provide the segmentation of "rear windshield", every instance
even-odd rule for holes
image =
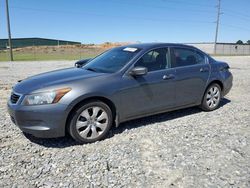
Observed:
[[[96,72],[111,73],[117,72],[118,71],[128,63],[140,50],[137,48],[130,48],[122,47],[124,48],[119,47],[121,48],[110,49],[112,50],[107,51],[93,59],[84,66],[82,67],[85,69]]]

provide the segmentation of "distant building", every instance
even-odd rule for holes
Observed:
[[[80,44],[82,43],[73,41],[59,40],[53,39],[39,38],[13,38],[12,40],[12,44],[13,48],[18,48],[30,46],[47,46],[64,45],[74,45]],[[8,39],[0,39],[0,49],[6,49],[8,45]]]
[[[217,47],[216,54],[221,55],[250,55],[250,45],[248,44],[244,44],[226,43],[217,43]],[[210,42],[206,43],[190,43],[188,44],[196,47],[204,51],[209,54],[213,54],[214,52],[214,43],[209,43]]]

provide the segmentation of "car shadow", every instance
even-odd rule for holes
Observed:
[[[198,107],[192,107],[188,108],[172,111],[159,114],[146,117],[133,120],[123,123],[120,124],[118,128],[114,127],[111,129],[109,136],[108,134],[108,138],[112,137],[116,134],[122,133],[123,131],[132,129],[140,127],[147,126],[150,124],[159,123],[166,121],[180,118],[202,112],[202,110]],[[231,102],[231,100],[224,98],[221,101],[219,106],[218,109]]]
[[[117,134],[119,134],[125,131],[126,130],[128,130],[140,127],[147,126],[154,123],[158,123],[183,117],[186,116],[191,115],[202,112],[201,108],[195,107],[190,107],[192,108],[187,108],[179,110],[163,113],[134,120],[133,120],[123,123],[120,124],[119,127],[113,127],[109,132],[106,138],[107,140]],[[28,134],[24,133],[25,137],[31,141],[31,142],[45,147],[52,148],[64,148],[76,145],[81,145],[75,141],[68,135],[64,137],[58,138],[38,138]],[[227,104],[231,102],[231,100],[224,98],[223,98],[220,104],[219,108],[220,108]]]

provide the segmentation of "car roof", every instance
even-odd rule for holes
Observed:
[[[154,48],[163,47],[169,46],[180,47],[191,47],[195,48],[193,46],[177,43],[139,43],[137,44],[131,44],[123,46],[121,47],[132,47],[141,49],[146,50]]]

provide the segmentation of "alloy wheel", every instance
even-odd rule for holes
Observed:
[[[206,102],[209,108],[213,108],[217,106],[219,104],[221,95],[220,93],[220,89],[216,86],[212,86],[207,92],[206,97]]]
[[[76,127],[77,131],[82,138],[87,139],[94,139],[100,136],[104,132],[108,125],[108,115],[106,111],[102,108],[98,106],[92,106],[82,111],[80,115],[78,117],[76,123]]]

